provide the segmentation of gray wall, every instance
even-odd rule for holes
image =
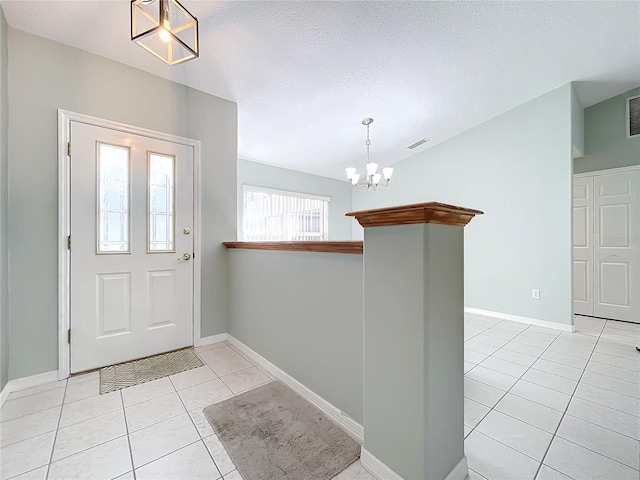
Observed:
[[[8,380],[9,348],[9,318],[8,295],[8,176],[8,101],[7,78],[7,26],[3,11],[0,6],[0,391],[4,388]]]
[[[463,354],[464,326],[463,295],[463,227],[432,224],[374,227],[365,229],[364,282],[365,286],[364,369],[364,447],[405,479],[443,479],[464,456],[463,439]]]
[[[572,164],[571,85],[565,85],[414,156],[395,164],[394,178],[389,187],[375,192],[359,191],[353,195],[353,210],[429,201],[436,201],[483,210],[486,214],[476,218],[465,229],[465,306],[565,324],[572,324],[571,252],[571,200]],[[532,300],[531,289],[540,289],[541,299]],[[362,237],[361,229],[353,237]]]
[[[361,424],[363,420],[363,270],[362,255],[325,253],[246,250],[230,250],[230,309],[231,317],[229,333]]]
[[[11,194],[9,201],[10,319],[10,378],[14,379],[57,369],[57,222],[57,109],[63,109],[200,140],[202,145],[202,336],[226,332],[228,327],[228,269],[226,251],[220,242],[235,238],[236,211],[237,105],[233,103],[85,52],[9,28],[9,187]]]
[[[345,213],[351,210],[351,189],[347,182],[292,170],[239,159],[238,164],[238,236],[241,236],[242,222],[242,186],[247,185],[297,192],[331,197],[329,219],[329,240],[351,240],[353,219],[345,217]]]
[[[585,157],[574,160],[574,173],[581,173],[636,165],[640,165],[640,136],[627,138],[626,115],[626,99],[640,94],[640,87],[627,92],[587,108],[584,111],[585,137]]]

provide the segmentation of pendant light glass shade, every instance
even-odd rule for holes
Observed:
[[[176,0],[131,0],[131,39],[146,50],[167,64],[174,65],[199,57],[199,43],[198,20]]]

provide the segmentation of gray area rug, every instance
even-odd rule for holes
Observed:
[[[329,480],[346,468],[360,457],[360,445],[338,427],[313,405],[279,382],[273,382],[205,408],[204,413],[244,480]]]
[[[202,366],[203,362],[199,358],[192,347],[187,348],[103,368],[100,371],[100,394],[103,394],[147,382]]]

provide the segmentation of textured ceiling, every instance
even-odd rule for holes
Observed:
[[[585,107],[640,85],[640,2],[327,2],[213,1],[183,0],[183,4],[200,20],[201,58],[173,67],[166,66],[130,41],[129,1],[1,1],[9,26],[64,43],[237,102],[239,107],[239,157],[338,178],[348,164],[363,165],[365,132],[360,120],[369,116],[376,120],[371,127],[371,159],[385,166],[429,147],[572,80]],[[405,147],[425,136],[430,142],[412,151]]]

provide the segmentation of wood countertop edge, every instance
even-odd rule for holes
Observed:
[[[363,254],[363,241],[279,241],[257,242],[241,242],[235,241],[233,242],[222,242],[226,247],[232,249],[245,249],[266,250],[289,251],[298,251],[332,253]]]

